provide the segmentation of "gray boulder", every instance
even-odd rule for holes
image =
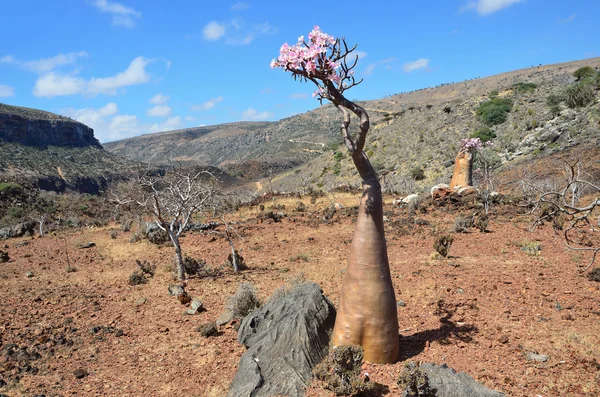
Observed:
[[[426,374],[427,380],[427,389],[422,395],[440,397],[504,397],[504,394],[485,387],[478,383],[465,373],[457,373],[454,369],[450,368],[445,364],[440,365],[428,363],[423,363],[418,367],[420,371]],[[402,397],[409,397],[415,395],[409,391],[408,387],[403,392]]]
[[[36,222],[31,221],[29,222],[25,222],[17,224],[13,227],[12,232],[12,237],[33,236],[36,225]]]
[[[292,397],[303,396],[305,387],[311,379],[313,367],[327,355],[329,338],[328,334],[333,327],[335,320],[335,309],[331,302],[325,297],[317,284],[311,283],[302,285],[281,298],[269,302],[243,319],[238,334],[238,341],[249,349],[242,355],[237,372],[230,386],[228,397],[254,397],[282,395]]]

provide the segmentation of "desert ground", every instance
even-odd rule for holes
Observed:
[[[236,341],[236,321],[222,326],[216,336],[202,337],[196,327],[220,316],[229,298],[243,281],[252,284],[263,302],[278,288],[304,280],[318,283],[327,297],[337,305],[359,196],[346,193],[335,198],[346,207],[327,220],[323,218],[330,199],[321,196],[315,205],[305,196],[306,212],[295,211],[297,198],[277,198],[264,202],[264,212],[256,206],[244,207],[229,216],[239,235],[234,241],[249,268],[236,275],[228,267],[207,277],[189,278],[187,292],[202,301],[207,311],[185,316],[186,307],[166,292],[173,281],[173,247],[154,245],[147,241],[129,242],[136,228],[124,233],[117,223],[106,227],[63,230],[40,237],[4,240],[0,246],[11,258],[0,266],[0,394],[8,396],[225,396],[245,348]],[[550,224],[530,232],[531,219],[511,205],[493,206],[487,233],[471,228],[468,233],[451,233],[457,215],[473,213],[473,208],[425,205],[412,216],[406,208],[391,206],[392,197],[385,197],[386,234],[401,333],[401,361],[392,365],[363,364],[371,379],[382,385],[382,395],[396,396],[400,394],[396,381],[405,361],[443,363],[508,396],[600,396],[600,284],[577,271],[589,261],[587,254],[568,250]],[[182,240],[182,251],[216,269],[224,264],[230,250],[227,240],[215,232],[188,232]],[[137,267],[136,258],[157,265],[156,274],[144,285],[129,285],[128,278]],[[448,258],[436,258],[432,245],[437,235],[448,232],[455,238]],[[334,396],[315,381],[307,388],[307,396]],[[273,207],[286,215],[278,223],[259,215]],[[90,241],[96,245],[87,249],[77,247]],[[77,270],[67,272],[68,265]]]

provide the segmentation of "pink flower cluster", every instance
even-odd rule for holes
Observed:
[[[461,150],[466,151],[472,153],[482,150],[484,147],[484,145],[480,138],[471,138],[469,139],[462,139],[460,142],[461,146]]]
[[[328,52],[338,41],[332,36],[324,33],[320,30],[319,26],[315,26],[313,30],[308,34],[308,42],[305,41],[303,36],[300,36],[296,45],[291,46],[287,43],[283,44],[278,58],[272,60],[270,64],[271,68],[280,67],[287,71],[307,77],[312,77],[323,80],[329,80],[335,83],[339,83],[342,80],[336,70],[340,67],[340,64],[329,59]],[[314,96],[321,95],[325,93],[322,89],[315,91]]]

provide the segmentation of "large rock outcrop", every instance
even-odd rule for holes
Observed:
[[[36,146],[54,145],[55,146],[72,146],[76,147],[89,146],[101,147],[100,143],[94,136],[93,129],[79,122],[47,112],[38,110],[12,106],[4,104],[0,104],[0,139],[10,142],[17,142],[25,145]]]
[[[249,349],[241,357],[237,372],[231,384],[228,397],[254,397],[282,395],[292,397],[303,396],[305,387],[311,378],[312,368],[324,358],[328,351],[329,333],[333,327],[335,319],[335,309],[331,302],[325,297],[317,284],[312,283],[302,285],[281,298],[271,301],[243,319],[239,331],[237,340]]]

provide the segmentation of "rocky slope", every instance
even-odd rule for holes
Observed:
[[[39,110],[0,104],[0,182],[15,182],[33,185],[45,190],[62,191],[66,189],[90,193],[96,193],[104,188],[110,180],[121,178],[122,171],[128,167],[129,162],[105,151],[95,137],[92,129],[81,123],[55,114]]]
[[[569,108],[562,101],[555,110],[546,103],[550,94],[562,94],[567,86],[577,81],[572,72],[583,66],[600,68],[600,57],[573,62],[535,67],[484,78],[443,85],[407,93],[401,93],[377,100],[358,102],[369,111],[372,126],[366,151],[379,170],[388,174],[388,181],[414,183],[414,170],[422,170],[424,179],[416,182],[422,188],[435,182],[448,181],[460,139],[467,137],[486,126],[476,111],[481,104],[495,97],[510,99],[513,104],[505,122],[489,127],[496,136],[492,150],[504,165],[564,150],[577,145],[597,145],[600,135],[600,110],[598,106],[598,89],[594,91],[595,98],[588,106]],[[338,128],[340,117],[335,108],[328,104],[310,112],[271,123],[239,123],[147,135],[105,145],[108,151],[137,160],[151,159],[159,163],[170,159],[196,162],[220,166],[256,161],[267,163],[287,163],[290,169],[300,163],[300,167],[279,175],[274,184],[277,189],[290,190],[307,183],[322,186],[356,180],[356,174],[342,147]]]

